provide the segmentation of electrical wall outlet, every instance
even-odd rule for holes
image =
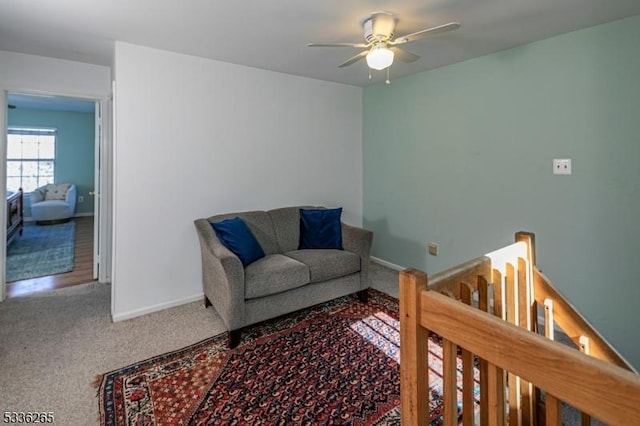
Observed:
[[[84,196],[78,196],[78,201],[79,203],[83,203],[84,201]]]
[[[553,173],[556,175],[572,175],[572,168],[571,159],[553,159]]]
[[[438,255],[439,247],[437,243],[433,243],[433,242],[428,244],[428,253],[431,255],[436,256]]]

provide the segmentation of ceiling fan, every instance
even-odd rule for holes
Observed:
[[[308,43],[308,47],[345,47],[365,49],[338,66],[345,67],[365,58],[369,67],[376,70],[382,70],[389,67],[393,62],[395,56],[408,63],[418,60],[420,56],[402,49],[397,46],[456,29],[460,27],[460,23],[452,22],[394,38],[396,19],[390,12],[375,12],[363,21],[364,38],[366,42],[362,43]]]

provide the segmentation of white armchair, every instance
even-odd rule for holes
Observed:
[[[31,217],[39,224],[45,224],[66,222],[74,215],[76,203],[76,185],[68,183],[61,184],[49,184],[38,188],[30,194]]]

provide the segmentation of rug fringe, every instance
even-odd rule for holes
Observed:
[[[97,375],[96,375],[91,383],[91,386],[95,389],[99,389],[103,380],[104,376],[103,374],[99,374]]]

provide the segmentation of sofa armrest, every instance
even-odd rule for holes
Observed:
[[[373,236],[373,232],[365,229],[352,226],[342,223],[342,240],[344,250],[356,253],[360,256],[361,263],[360,278],[361,290],[364,290],[370,287],[369,274],[370,253],[372,245]]]
[[[71,184],[65,196],[65,200],[66,202],[69,206],[69,210],[72,216],[75,211],[77,190],[76,185],[72,184]]]
[[[348,251],[356,253],[362,258],[368,260],[370,256],[370,252],[373,238],[373,232],[365,229],[356,227],[342,223],[342,236],[343,248]]]
[[[44,200],[44,187],[39,187],[30,193],[30,203],[32,204],[40,202]]]
[[[228,330],[236,330],[244,326],[245,310],[245,285],[244,268],[239,258],[229,250],[219,241],[207,219],[198,219],[194,221],[200,243],[202,262],[202,281],[204,293],[222,319]]]

